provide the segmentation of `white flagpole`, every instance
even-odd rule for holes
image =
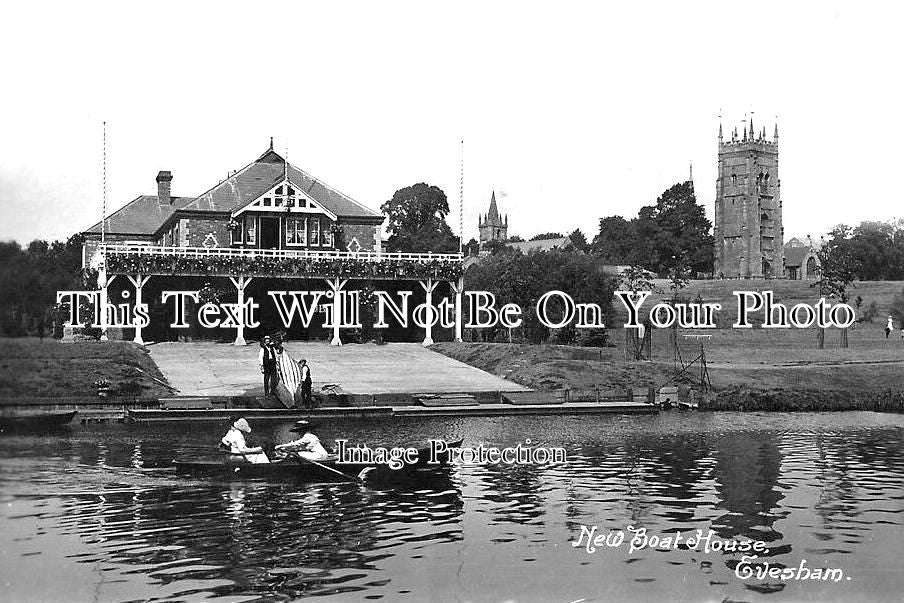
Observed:
[[[462,138],[461,143],[461,150],[460,157],[461,155],[460,170],[460,189],[459,212],[460,223],[459,226],[459,253],[461,254],[463,251],[464,221],[463,216],[464,213],[463,208],[464,199],[463,194],[464,172],[464,141]]]

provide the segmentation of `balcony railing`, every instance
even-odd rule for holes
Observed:
[[[256,275],[268,277],[391,279],[419,280],[427,278],[454,280],[461,276],[463,268],[463,254],[455,254],[383,252],[366,251],[243,249],[239,248],[158,246],[122,243],[100,245],[106,261],[106,270],[112,274],[177,275],[204,275],[219,276]]]
[[[464,255],[460,253],[442,254],[429,252],[425,253],[387,252],[363,251],[356,252],[332,250],[309,250],[254,249],[218,247],[158,246],[137,244],[110,243],[100,245],[101,250],[110,253],[144,256],[195,257],[215,257],[294,259],[321,259],[354,260],[374,262],[393,261],[405,261],[429,263],[438,262],[461,263]]]

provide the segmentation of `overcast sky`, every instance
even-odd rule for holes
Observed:
[[[102,192],[102,121],[107,120],[107,191],[111,211],[140,194],[155,194],[157,170],[172,170],[174,195],[194,197],[263,153],[273,135],[276,149],[297,166],[376,210],[397,189],[421,181],[440,186],[450,198],[452,228],[458,230],[460,140],[465,140],[465,238],[477,237],[477,214],[486,210],[494,187],[501,211],[509,214],[510,235],[581,229],[592,239],[600,217],[617,214],[630,217],[675,182],[686,180],[691,160],[698,199],[713,218],[719,114],[727,131],[752,111],[756,129],[779,122],[781,179],[786,237],[822,233],[833,225],[902,216],[902,192],[896,185],[902,160],[902,4],[853,2],[659,3],[392,2],[155,2],[151,3],[21,2],[5,5],[0,43],[3,82],[0,102],[0,239],[66,238],[100,220]]]

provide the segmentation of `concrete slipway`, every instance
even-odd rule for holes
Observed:
[[[315,393],[323,384],[339,384],[352,405],[322,408],[312,411],[258,408],[264,389],[258,363],[259,346],[238,346],[222,343],[194,343],[161,343],[148,346],[153,359],[177,392],[174,401],[161,400],[161,409],[137,410],[128,414],[134,420],[220,420],[238,411],[255,420],[279,420],[315,416],[375,417],[380,416],[486,416],[540,414],[593,414],[655,412],[655,406],[630,402],[604,403],[563,403],[550,393],[533,393],[525,387],[429,350],[418,344],[355,345],[333,346],[317,342],[287,342],[284,347],[294,360],[305,358],[311,368]],[[421,394],[431,394],[439,398],[453,398],[425,406],[416,404]]]

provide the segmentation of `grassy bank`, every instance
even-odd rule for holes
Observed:
[[[681,297],[691,301],[699,297],[705,302],[722,304],[722,315],[733,320],[736,316],[736,300],[733,291],[773,291],[775,301],[790,306],[800,303],[814,304],[819,298],[819,289],[812,286],[813,281],[802,281],[754,279],[750,280],[693,280],[681,292]],[[871,303],[875,303],[878,314],[873,324],[875,328],[881,329],[884,325],[894,297],[904,289],[904,281],[858,281],[848,291],[852,306],[857,295],[862,298],[861,314]],[[654,292],[643,305],[647,308],[671,296],[668,280],[659,279],[653,282],[659,292]],[[623,305],[619,302],[614,305],[619,317],[623,319],[626,315]]]
[[[110,383],[111,394],[115,396],[156,397],[168,395],[170,391],[152,378],[165,380],[145,348],[134,343],[120,342],[84,342],[63,344],[55,340],[31,338],[0,339],[0,402],[28,398],[45,398],[97,397],[96,381],[105,380]]]
[[[697,333],[679,332],[679,350],[686,363],[700,353],[701,344],[706,352],[709,377],[713,388],[705,403],[706,408],[729,410],[834,410],[851,409],[904,410],[904,340],[876,338],[871,330],[863,329],[856,336],[852,333],[852,347],[847,349],[831,348],[821,350],[815,349],[815,333],[811,331],[720,330],[711,332],[707,340],[694,337]],[[627,362],[622,348],[588,348],[546,345],[467,343],[440,343],[433,346],[433,350],[497,375],[538,390],[655,387],[675,383],[676,367],[666,331],[655,332],[652,361]],[[700,368],[690,371],[697,377]],[[830,332],[826,342],[834,341]]]

